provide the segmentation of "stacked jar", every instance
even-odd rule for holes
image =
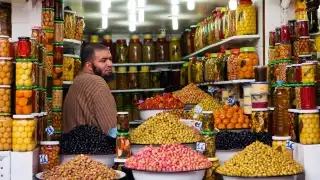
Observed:
[[[128,89],[128,75],[127,68],[125,67],[118,67],[116,74],[116,79],[117,77],[116,83],[117,81],[117,89],[123,90],[124,89]]]
[[[256,109],[256,108],[260,109],[264,109],[268,108],[268,100],[269,88],[269,84],[267,80],[267,67],[265,66],[254,66],[254,70],[255,80],[256,81],[251,84],[252,89],[251,92],[251,97],[252,109]],[[263,113],[257,110],[259,115],[262,114],[264,115],[268,113]]]
[[[80,57],[76,55],[68,54],[63,54],[63,75],[62,80],[63,78],[64,83],[69,83],[64,81],[69,81],[71,83],[74,79],[75,75],[76,77],[75,70],[76,61],[81,58]]]
[[[142,51],[143,57],[142,61],[145,62],[155,62],[156,58],[156,50],[155,45],[153,41],[153,37],[151,33],[146,33],[144,36],[143,53]]]
[[[243,91],[244,101],[244,105],[243,110],[244,108],[244,114],[249,115],[253,114],[252,113],[252,108],[251,93],[252,89],[251,85],[245,85],[247,86],[243,86]]]
[[[251,131],[254,132],[258,133],[259,132],[270,132],[271,127],[268,125],[270,125],[268,121],[269,120],[268,115],[269,115],[268,110],[268,108],[252,108],[252,113],[251,118],[252,122]]]
[[[240,48],[240,54],[238,58],[238,78],[241,79],[253,79],[254,77],[254,69],[253,67],[259,64],[258,59],[258,57],[255,52],[255,48],[253,47],[242,47],[244,48]]]
[[[106,46],[109,50],[112,56],[112,61],[115,62],[116,62],[116,58],[115,54],[116,52],[115,45],[112,40],[112,35],[110,34],[105,34],[104,36],[103,34],[103,39],[102,44]],[[120,61],[119,63],[121,63]]]
[[[129,128],[129,113],[127,112],[118,112],[117,115],[117,128],[116,147],[116,157],[119,159],[126,159],[130,157],[131,155],[130,137]]]
[[[130,41],[128,53],[129,63],[138,63],[142,62],[142,46],[139,38],[141,37],[137,34],[133,34]]]

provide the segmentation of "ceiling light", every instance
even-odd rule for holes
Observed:
[[[229,9],[232,10],[236,10],[237,8],[237,0],[229,0]]]
[[[132,11],[136,11],[136,1],[134,0],[129,0],[127,6],[128,10],[134,12]]]
[[[195,8],[195,0],[188,0],[187,5],[188,10],[194,10]]]
[[[133,32],[136,31],[136,24],[134,23],[129,23],[129,31]]]
[[[144,9],[139,9],[138,12],[138,22],[142,23],[143,21],[144,23]]]
[[[129,24],[130,23],[134,23],[134,25],[137,21],[137,19],[136,15],[137,17],[136,13],[130,13],[128,17]]]
[[[177,16],[179,13],[179,5],[175,4],[172,4],[171,7],[171,13],[173,16]]]
[[[177,5],[181,2],[178,0],[171,0],[171,4],[173,5],[173,4]]]
[[[137,7],[142,8],[144,8],[146,4],[146,0],[137,0]]]
[[[108,14],[108,9],[111,8],[111,0],[101,0],[100,2],[100,6],[101,14]]]
[[[172,17],[172,26],[173,30],[178,30],[178,18],[176,17]]]
[[[102,28],[104,29],[108,28],[108,16],[106,15],[102,15]]]

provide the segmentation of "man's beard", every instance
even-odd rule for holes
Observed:
[[[113,73],[109,73],[108,75],[104,75],[103,77],[102,72],[102,71],[97,68],[93,63],[92,65],[93,69],[93,73],[98,76],[102,77],[106,82],[110,82],[111,81],[115,79],[113,78],[115,78]]]
[[[93,72],[94,74],[99,76],[102,77],[104,77],[102,75],[102,71],[99,69],[93,64],[92,63]]]

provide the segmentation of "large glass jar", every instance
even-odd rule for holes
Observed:
[[[54,44],[53,53],[54,57],[53,58],[53,65],[62,65],[63,63],[63,43],[55,42],[56,43],[52,43]]]
[[[17,56],[15,57],[20,58],[30,58],[31,52],[31,45],[30,38],[28,37],[20,37],[17,39],[19,39],[17,47]],[[2,35],[2,37],[4,44],[7,43],[8,53],[7,55],[10,56],[8,55],[9,53],[9,43],[8,39],[6,40]],[[4,47],[4,51],[6,50]],[[7,54],[2,54],[5,55]]]
[[[62,109],[52,109],[52,125],[54,129],[54,130],[59,131],[63,130],[62,129]],[[54,102],[54,99],[53,100]]]
[[[222,33],[220,30],[220,37],[224,39],[225,38],[226,38],[230,37],[229,31],[228,27],[229,29],[229,25],[228,25],[230,21],[229,18],[228,14],[229,8],[223,8],[222,11]]]
[[[252,120],[252,125],[251,130],[254,132],[268,132],[268,108],[265,108],[255,109],[253,107],[252,112],[251,118]]]
[[[237,21],[236,28],[237,26],[236,33],[238,35],[245,35],[256,34],[256,21],[257,23],[256,16],[256,10],[252,4],[252,1],[250,0],[240,0],[239,4],[236,11],[236,23]]]
[[[111,90],[113,90],[117,89],[116,75],[116,71],[115,67],[112,67],[112,78],[108,81],[107,82],[108,85]]]
[[[5,114],[7,115],[1,115],[0,118],[0,126],[1,132],[0,134],[2,138],[1,137],[0,151],[8,151],[12,150],[12,131],[13,121],[9,114]]]
[[[37,130],[37,123],[33,115],[13,115],[13,119],[12,136],[12,150],[16,152],[21,152],[32,151],[36,148],[37,142],[36,134]]]
[[[228,14],[229,17],[227,18],[229,19],[228,26],[229,26],[228,28],[230,37],[233,36],[237,35],[236,34],[236,23],[237,25],[236,16],[236,10],[233,10],[229,9]]]
[[[181,70],[179,69],[173,69],[172,72],[172,85],[177,86],[181,85],[180,84],[180,76]]]
[[[299,43],[299,52],[300,54],[298,55],[306,55],[311,54],[311,50],[309,41],[309,37],[307,38],[300,38]]]
[[[220,17],[221,19],[221,8],[216,8],[215,10],[216,14],[214,20],[214,36],[215,42],[221,41],[220,40],[220,34],[221,22]]]
[[[274,62],[270,62],[269,64],[268,62],[268,75],[267,73],[268,80],[271,84],[275,84],[276,82],[275,77],[275,73],[274,75],[275,71],[275,64]]]
[[[308,22],[310,21],[306,20],[301,20],[303,21],[298,21],[299,25],[299,32],[300,38],[303,37],[308,37],[309,35],[309,27]]]
[[[41,172],[48,171],[57,166],[58,164],[59,166],[59,154],[60,152],[59,141],[41,141],[40,143],[39,162],[39,171]]]
[[[126,63],[130,62],[128,60],[128,47],[126,42],[127,41],[123,39],[121,40],[117,40],[116,53],[116,61],[114,62],[119,63]]]
[[[53,87],[52,90],[52,108],[55,109],[61,109],[63,104],[63,88],[61,87]]]
[[[31,59],[16,59],[16,86],[30,86],[34,85],[35,82],[33,81],[32,72],[34,71],[33,68],[33,63]]]
[[[279,55],[279,59],[291,59],[292,55],[291,53],[292,51],[291,44],[289,43],[281,43],[279,46],[279,50],[280,54]]]
[[[53,54],[54,53],[50,52],[46,54],[46,56],[45,60],[44,65],[46,68],[47,73],[48,75],[52,75],[53,65]]]
[[[112,62],[116,62],[115,47],[116,49],[115,45],[112,40],[112,36],[111,34],[107,34],[103,36],[103,43],[102,41],[103,45],[105,45],[108,49],[109,47],[110,52],[112,56]],[[119,47],[120,49],[123,47]],[[121,63],[120,61],[119,63]]]
[[[40,44],[41,44],[41,37],[42,39],[41,34],[41,30],[42,30],[41,26],[33,26],[32,29],[31,38],[35,38],[37,43]]]
[[[295,83],[295,78],[294,74],[295,76],[294,72],[295,68],[294,70],[295,67],[291,65],[287,65],[286,68],[286,77],[287,83],[288,83],[292,84]]]
[[[160,87],[162,88],[166,88],[170,86],[172,82],[172,71],[169,69],[161,69],[160,78]]]
[[[207,41],[208,45],[210,45],[214,43],[213,38],[213,30],[212,26],[213,26],[212,16],[208,16],[210,17],[207,17],[207,23],[208,21],[207,26]],[[189,54],[191,54],[190,52]]]
[[[75,60],[74,71],[74,77],[77,76],[80,71],[81,67],[81,62],[80,58],[76,58]]]
[[[9,48],[10,47],[9,38],[8,36],[0,36],[0,57],[10,57],[10,53]]]
[[[286,77],[286,69],[287,65],[290,65],[292,61],[290,60],[282,60],[278,61],[277,67],[278,73],[277,71],[276,81],[278,82],[280,81],[285,83],[287,82]]]
[[[65,26],[64,33],[64,37],[68,39],[74,39],[75,33],[76,24],[74,23],[76,23],[75,16],[76,13],[72,11],[66,10],[64,12],[64,28]]]
[[[228,58],[227,64],[228,76],[228,80],[233,80],[238,79],[238,59],[240,51],[240,49],[233,49],[231,50],[231,54]]]
[[[274,60],[279,60],[280,58],[280,50],[279,46],[280,48],[280,43],[276,43],[274,48],[275,50],[274,49],[275,53]]]
[[[77,56],[68,54],[63,54],[63,80],[66,81],[73,81],[74,77],[75,62],[75,58],[79,58]]]
[[[300,143],[303,144],[320,144],[320,139],[319,135],[320,131],[319,124],[319,110],[315,109],[317,110],[300,110],[299,113],[299,125],[300,133],[299,131]]]
[[[181,70],[180,77],[180,85],[182,86],[186,86],[188,83],[188,63],[184,63]]]
[[[130,157],[131,155],[131,151],[130,140],[129,136],[131,135],[129,133],[119,132],[117,133],[116,144],[116,157],[119,159],[126,159]]]
[[[54,30],[54,8],[42,8],[42,29],[47,30]]]
[[[258,62],[258,57],[255,53],[255,48],[253,47],[244,47],[240,49],[240,54],[238,58],[238,78],[241,79],[250,79],[254,78],[254,75],[253,66],[258,65],[259,61]]]
[[[144,37],[143,52],[142,51],[143,55],[143,62],[153,62],[157,59],[155,57],[156,53],[156,50],[154,42],[153,44],[152,34],[145,34]]]
[[[190,26],[191,30],[189,36],[190,42],[190,46],[188,47],[190,52],[192,53],[195,52],[195,45],[194,47],[195,41],[195,34],[197,26],[196,25],[192,25]],[[156,51],[158,54],[158,49]],[[169,52],[168,55],[169,57]]]
[[[160,88],[160,77],[161,71],[159,70],[152,70],[150,71],[151,75],[151,88]]]
[[[42,40],[44,41],[42,43],[44,47],[45,47],[47,52],[53,52],[53,47],[54,35],[54,31],[52,30],[43,30],[43,34],[44,33]]]
[[[64,36],[64,21],[54,21],[54,42],[63,42]]]
[[[312,62],[308,62],[310,63],[302,63],[302,83],[314,83],[315,81],[315,76],[316,64]]]
[[[275,120],[274,125],[275,135],[278,136],[289,136],[290,126],[290,118],[288,110],[289,109],[291,108],[291,100],[290,102],[291,97],[290,93],[290,89],[289,87],[285,87],[279,86],[280,87],[276,87],[274,94],[275,105],[274,118]]]
[[[205,148],[206,147],[204,152],[203,153],[206,157],[211,158],[215,157],[216,149],[215,143],[216,137],[216,132],[207,132],[203,131],[202,134],[202,138],[203,136],[202,140],[205,144]]]
[[[309,84],[305,84],[301,85],[300,91],[301,103],[301,109],[305,109],[309,110],[316,109],[316,90],[314,82]]]
[[[128,55],[129,61],[129,63],[138,63],[142,61],[142,46],[139,39],[139,35],[135,34],[131,36],[131,38],[130,42]]]
[[[115,100],[117,108],[123,108],[124,104],[124,100],[123,93],[116,93],[115,96]]]
[[[142,89],[146,89],[150,88],[150,79],[151,81],[150,77],[149,66],[141,66],[141,68],[139,72],[139,88]]]
[[[90,36],[90,38],[89,42],[92,43],[99,43],[99,35],[94,34]]]
[[[10,86],[6,85],[1,85],[0,88],[0,113],[11,113],[11,91]]]
[[[13,74],[12,59],[13,58],[0,57],[0,85],[11,85],[12,81]]]
[[[82,41],[83,39],[83,34],[84,24],[85,26],[84,22],[84,18],[85,17],[76,15],[75,18],[76,21],[75,26],[75,33],[74,38],[77,40]]]
[[[63,65],[53,65],[52,73],[53,85],[54,86],[62,86],[63,84]]]
[[[197,58],[197,61],[196,61],[194,66],[192,68],[192,73],[194,81],[195,82],[192,82],[197,84],[203,82],[203,63],[202,58]]]
[[[117,73],[117,89],[128,89],[128,75],[126,67],[119,67]]]
[[[131,67],[129,67],[128,77],[129,89],[137,89],[139,88],[138,83],[139,82],[138,79],[138,72],[137,67],[133,66]]]
[[[167,41],[165,36],[161,34],[160,33],[157,37],[156,48],[156,58],[157,62],[165,62],[169,60],[169,45],[168,41]],[[193,42],[191,38],[191,47],[193,46]],[[192,37],[192,33],[190,34]],[[194,31],[190,31],[192,32]],[[193,36],[194,38],[194,35]]]
[[[64,5],[63,0],[55,0],[54,3],[54,19],[59,21],[63,21],[64,19]]]
[[[181,59],[181,51],[180,42],[180,38],[171,38],[169,48],[170,57],[170,61],[180,61]]]
[[[293,154],[292,150],[287,149],[286,146],[287,141],[290,141],[291,140],[291,136],[272,136],[272,148],[277,150],[278,151],[291,158],[292,158]]]

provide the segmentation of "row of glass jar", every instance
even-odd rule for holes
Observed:
[[[151,70],[150,71],[149,66],[141,66],[139,73],[138,70],[136,66],[131,66],[133,67],[129,67],[129,71],[125,70],[128,68],[124,67],[119,67],[116,72],[114,70],[113,80],[108,82],[110,89],[137,89],[160,88],[165,88],[171,85],[180,85],[180,69],[176,69],[170,70],[172,69]]]
[[[252,0],[240,0],[236,10],[232,10],[228,8],[216,8],[212,13],[212,15],[205,19],[200,23],[196,25],[190,26],[190,28],[186,29],[182,37],[183,46],[184,44],[183,51],[187,53],[184,55],[190,54],[206,46],[217,42],[223,39],[236,35],[245,35],[256,34],[256,9],[252,5]]]
[[[143,36],[144,37],[143,44],[140,41],[140,36],[137,34],[132,34],[129,45],[128,47],[126,40],[124,39],[117,40],[115,44],[112,41],[112,36],[108,34],[103,36],[103,42],[101,43],[110,48],[110,50],[113,58],[113,62],[118,63],[131,63],[150,62],[154,62],[181,61],[181,51],[180,38],[175,37],[171,38],[169,43],[164,35],[159,34],[156,42],[153,42],[153,35],[148,33]],[[91,43],[99,43],[99,35],[93,35],[89,38]]]
[[[145,100],[145,99],[153,97],[157,95],[161,94],[161,91],[155,91],[153,92],[149,91],[151,92],[147,92],[139,93],[138,92],[132,93],[113,93],[114,98],[117,106],[118,111],[119,111],[125,107],[130,107],[137,106]]]
[[[121,107],[117,105],[117,111],[119,112],[124,111],[128,113],[128,120],[129,122],[137,120],[141,120],[139,111],[137,107],[138,106],[121,106]]]
[[[12,12],[11,7],[12,7],[11,3],[1,3],[0,12],[0,35],[7,36],[11,36],[12,30],[11,18]]]

